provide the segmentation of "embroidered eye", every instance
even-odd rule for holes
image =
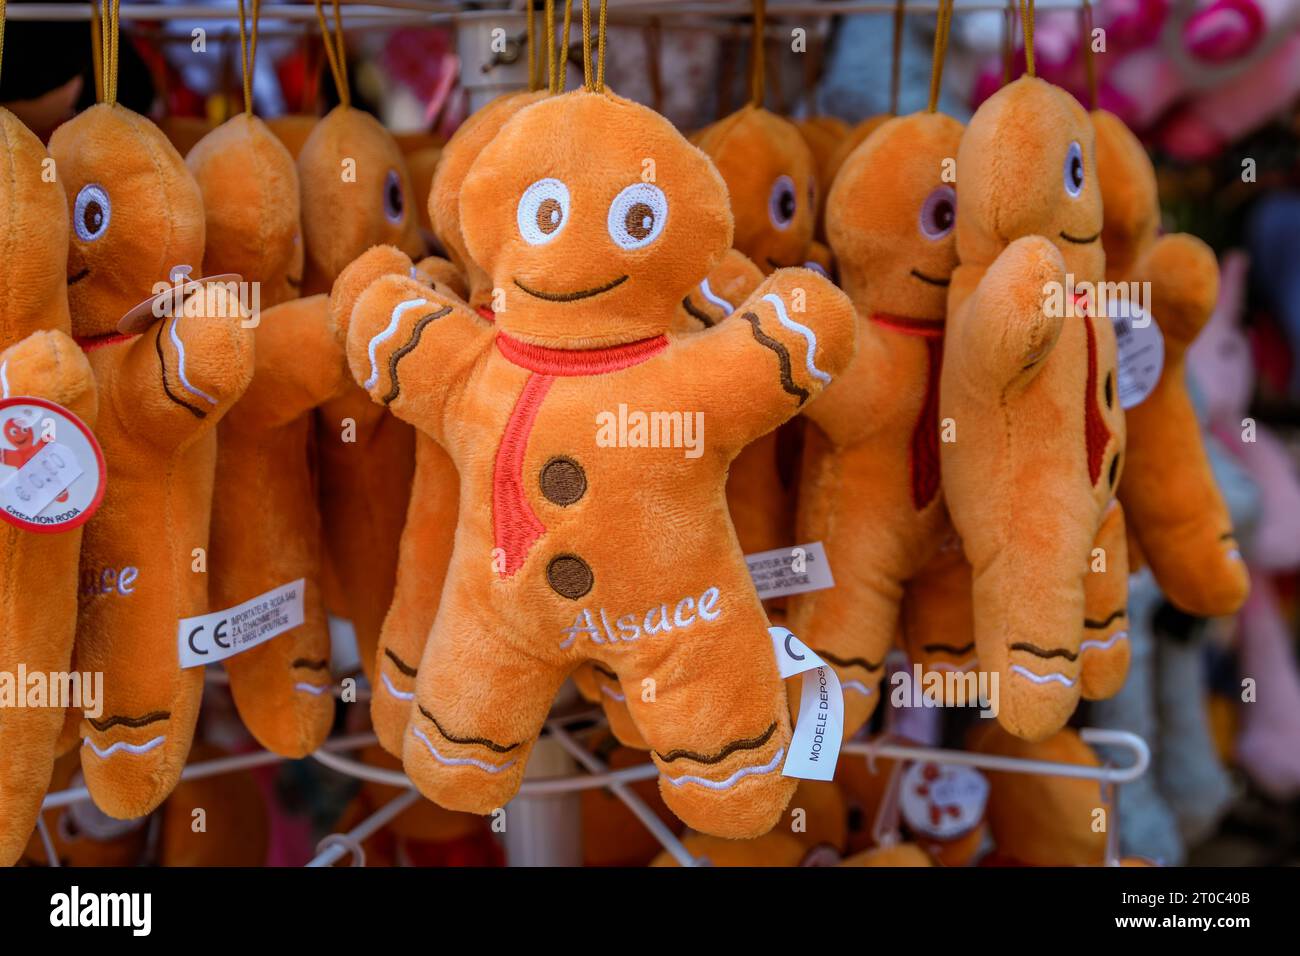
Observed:
[[[383,193],[384,212],[389,221],[395,224],[400,224],[404,217],[404,196],[398,171],[390,169],[385,177]]]
[[[797,209],[797,194],[793,181],[789,176],[781,175],[774,181],[769,198],[769,216],[774,226],[779,230],[784,230],[788,228],[793,220]]]
[[[111,204],[105,189],[95,184],[88,184],[80,190],[74,203],[73,223],[76,234],[83,242],[92,242],[101,237],[107,230],[111,217]]]
[[[637,249],[648,245],[657,239],[665,226],[668,213],[667,199],[661,189],[649,183],[636,183],[622,190],[610,205],[607,222],[607,229],[614,242],[623,249]]]
[[[938,240],[948,235],[954,227],[956,214],[955,193],[951,186],[943,185],[934,189],[925,199],[920,213],[919,226],[922,233],[931,240]]]
[[[570,206],[570,194],[564,183],[557,179],[548,178],[536,181],[524,191],[517,208],[517,225],[522,236],[530,245],[541,245],[554,239],[562,230],[567,220]]]
[[[1076,198],[1081,194],[1084,184],[1084,170],[1082,149],[1078,141],[1072,141],[1068,149],[1064,169],[1064,185],[1067,192],[1070,196]]]

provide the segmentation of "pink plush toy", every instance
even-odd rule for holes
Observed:
[[[1222,259],[1219,303],[1212,318],[1188,354],[1189,366],[1206,401],[1209,421],[1227,448],[1235,454],[1260,490],[1260,516],[1256,532],[1247,548],[1253,583],[1252,592],[1239,617],[1240,675],[1255,681],[1254,700],[1242,704],[1242,727],[1236,748],[1238,762],[1263,791],[1282,801],[1300,792],[1300,677],[1288,624],[1279,607],[1269,575],[1300,568],[1300,476],[1286,447],[1273,432],[1246,417],[1255,379],[1250,348],[1240,320],[1248,262],[1244,253],[1233,251]]]

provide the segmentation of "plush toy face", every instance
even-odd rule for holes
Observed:
[[[712,158],[730,191],[735,224],[735,247],[752,259],[766,274],[779,267],[804,266],[816,221],[816,189],[813,155],[795,125],[767,110],[749,105],[703,131],[695,142]]]
[[[201,190],[206,216],[206,244],[203,266],[204,275],[234,274],[261,283],[260,304],[265,308],[300,295],[303,275],[303,245],[300,237],[298,177],[293,157],[261,120],[241,113],[201,139],[185,159]]]
[[[1038,78],[1022,77],[1002,89],[981,107],[981,123],[970,126],[963,140],[959,162],[962,202],[957,231],[958,250],[963,264],[988,266],[1007,244],[1021,236],[1040,235],[1052,241],[1062,253],[1068,273],[1090,281],[1100,278],[1105,263],[1102,248],[1102,198],[1096,173],[1094,133],[1088,115],[1072,96]]]
[[[156,126],[124,107],[98,104],[56,130],[49,143],[70,208],[72,229],[67,268],[68,293],[74,334],[85,337],[115,333],[119,318],[153,292],[154,283],[168,282],[173,267],[182,264],[200,268],[204,247],[204,221],[201,194],[179,155]]]
[[[557,347],[607,346],[656,336],[669,330],[677,304],[723,256],[733,237],[725,187],[712,164],[663,118],[613,95],[582,92],[540,101],[517,114],[482,152],[465,182],[459,212],[468,252],[506,293],[508,306],[497,314],[497,325],[522,341]],[[624,129],[625,134],[611,141],[605,130]]]
[[[47,155],[39,140],[14,115],[0,108],[0,142],[3,146],[7,175],[0,176],[0,248],[3,252],[4,269],[0,271],[0,301],[6,305],[0,312],[0,347],[8,346],[39,329],[68,330],[68,314],[65,290],[67,247],[66,229],[60,225],[67,222],[67,199],[57,180],[44,176]]]
[[[523,108],[542,99],[546,94],[543,90],[529,93],[508,94],[497,98],[470,116],[455,133],[443,151],[428,197],[428,210],[434,233],[442,243],[452,261],[467,279],[473,305],[484,304],[478,300],[492,289],[491,279],[467,252],[460,221],[459,199],[466,177],[485,146],[497,135],[503,124]]]
[[[302,192],[302,225],[307,247],[304,294],[327,292],[333,280],[357,255],[374,245],[391,244],[414,256],[421,252],[417,220],[408,172],[398,145],[374,117],[362,111],[340,105],[319,121],[303,146],[297,161]]]
[[[957,263],[955,231],[956,196],[952,183],[944,181],[945,170],[953,170],[963,128],[959,122],[941,114],[920,113],[887,121],[846,161],[828,199],[827,230],[847,290],[859,305],[869,297],[871,310],[904,317],[941,320],[945,314],[948,280]]]
[[[1096,137],[1096,164],[1104,211],[1102,242],[1106,255],[1108,275],[1117,276],[1126,275],[1136,263],[1141,253],[1156,237],[1159,225],[1158,192],[1154,168],[1141,143],[1117,116],[1102,110],[1095,110],[1090,114]]]

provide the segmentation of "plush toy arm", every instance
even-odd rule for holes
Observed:
[[[430,285],[443,287],[465,302],[469,302],[469,291],[464,276],[454,264],[445,258],[434,256],[428,256],[416,263],[415,267],[418,277],[426,279]]]
[[[94,379],[85,355],[71,338],[59,331],[37,331],[0,353],[0,398],[27,396],[44,398],[69,409],[93,426],[97,407],[97,397]]]
[[[793,416],[849,365],[854,352],[856,317],[849,299],[828,280],[806,268],[780,269],[769,277],[738,308],[734,317],[713,329],[682,341],[682,354],[703,407],[716,413],[720,422],[726,422],[726,442],[734,452]]]
[[[764,276],[755,264],[742,253],[734,249],[729,249],[721,261],[683,300],[683,305],[689,315],[696,319],[703,327],[711,327],[734,313],[736,308],[762,283]]]
[[[265,311],[255,334],[255,377],[232,415],[267,428],[287,423],[316,407],[337,393],[350,378],[347,371],[344,350],[337,341],[330,322],[328,298],[322,294],[283,303]]]
[[[1138,265],[1137,276],[1150,282],[1150,306],[1165,341],[1166,363],[1171,357],[1181,364],[1183,354],[1213,315],[1219,291],[1219,270],[1213,251],[1200,239],[1184,233],[1161,236],[1151,247]]]
[[[186,302],[181,315],[163,316],[141,334],[123,360],[122,375],[113,379],[114,404],[123,418],[134,423],[135,434],[164,447],[175,447],[220,419],[245,392],[254,374],[254,330],[233,293],[223,285],[212,284]]]
[[[346,322],[348,362],[354,379],[375,401],[390,408],[395,414],[437,439],[444,433],[442,425],[452,383],[463,380],[492,339],[491,329],[464,303],[406,274],[394,274],[392,251],[380,247],[369,251],[347,268],[334,285],[332,308],[341,327]],[[379,275],[356,294],[364,279],[375,276]]]
[[[1000,385],[1024,384],[1032,378],[1057,342],[1064,320],[1065,308],[1051,308],[1053,298],[1065,296],[1065,270],[1061,254],[1050,241],[1037,235],[1014,240],[992,263],[964,302],[950,302],[948,331],[944,353],[968,355],[967,370]],[[962,286],[975,278],[961,265],[954,276],[953,293],[960,296]]]

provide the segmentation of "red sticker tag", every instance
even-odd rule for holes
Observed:
[[[61,533],[78,527],[88,521],[101,504],[106,486],[106,468],[101,448],[89,428],[73,413],[53,402],[33,397],[17,397],[0,400],[0,519],[22,529],[38,533]]]

